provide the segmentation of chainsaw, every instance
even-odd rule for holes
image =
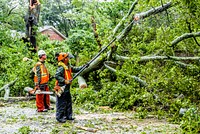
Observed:
[[[50,94],[48,95],[53,94],[53,92],[47,91],[36,90],[36,92],[33,88],[29,87],[26,87],[23,89],[31,94],[35,95],[38,94]]]

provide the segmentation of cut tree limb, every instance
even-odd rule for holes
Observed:
[[[87,86],[85,79],[81,76],[76,77],[78,78],[79,88],[83,89],[88,87]]]
[[[8,100],[10,92],[10,86],[13,86],[18,79],[17,77],[14,81],[12,81],[9,83],[3,86],[0,90],[0,91],[4,89],[5,90],[4,99],[4,100]]]

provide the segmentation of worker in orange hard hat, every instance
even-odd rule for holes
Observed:
[[[56,71],[55,78],[56,78],[56,82],[55,87],[62,87],[63,89],[63,93],[58,95],[57,93],[56,111],[56,120],[61,123],[65,123],[67,119],[68,120],[74,120],[73,116],[71,115],[73,114],[72,109],[72,101],[70,91],[70,86],[72,78],[72,72],[76,73],[77,72],[80,70],[81,70],[82,66],[80,67],[74,67],[69,64],[69,60],[72,58],[74,58],[74,56],[69,53],[66,53],[62,52],[60,53],[56,53],[56,55],[55,55],[58,62],[58,67]]]

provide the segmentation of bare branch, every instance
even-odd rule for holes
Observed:
[[[198,60],[196,61],[200,60],[200,57],[183,57],[169,56],[144,56],[140,57],[139,61],[143,61],[158,60],[172,60],[179,61],[194,60]],[[116,59],[122,61],[129,60],[133,60],[133,61],[135,60],[129,57],[116,55]]]
[[[172,43],[172,47],[173,47],[181,41],[185,39],[191,38],[192,37],[196,37],[200,36],[200,32],[196,32],[198,33],[186,33],[180,36],[173,41],[172,41],[171,45]]]
[[[137,19],[135,20],[142,19],[146,18],[154,14],[156,14],[162,12],[171,7],[172,3],[170,2],[168,2],[168,3],[158,7],[154,8],[151,9],[145,12],[140,13],[136,14],[133,18],[139,18]]]
[[[126,77],[132,78],[136,81],[138,82],[143,86],[147,86],[147,83],[139,78],[139,77],[131,75],[124,73],[120,73],[122,72],[118,71],[121,75],[128,76]],[[117,70],[113,68],[106,64],[111,63],[113,62],[108,62],[109,61],[105,62],[104,61],[104,66],[111,71],[116,73],[117,71]],[[113,63],[113,64],[114,64],[115,63]]]

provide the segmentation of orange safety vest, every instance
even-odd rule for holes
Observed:
[[[60,61],[58,65],[62,66],[64,69],[64,79],[67,80],[72,80],[72,71],[71,67],[66,66],[64,63],[61,62]],[[58,81],[57,79],[55,85],[58,85]],[[70,83],[71,85],[71,82]]]
[[[47,69],[45,65],[40,62],[37,62],[33,69],[34,73],[35,73],[34,77],[34,81],[35,85],[41,84],[45,84],[48,83],[49,79],[49,74]],[[38,78],[36,70],[37,65],[38,66],[40,66],[41,76],[41,80],[39,84],[38,82]]]

